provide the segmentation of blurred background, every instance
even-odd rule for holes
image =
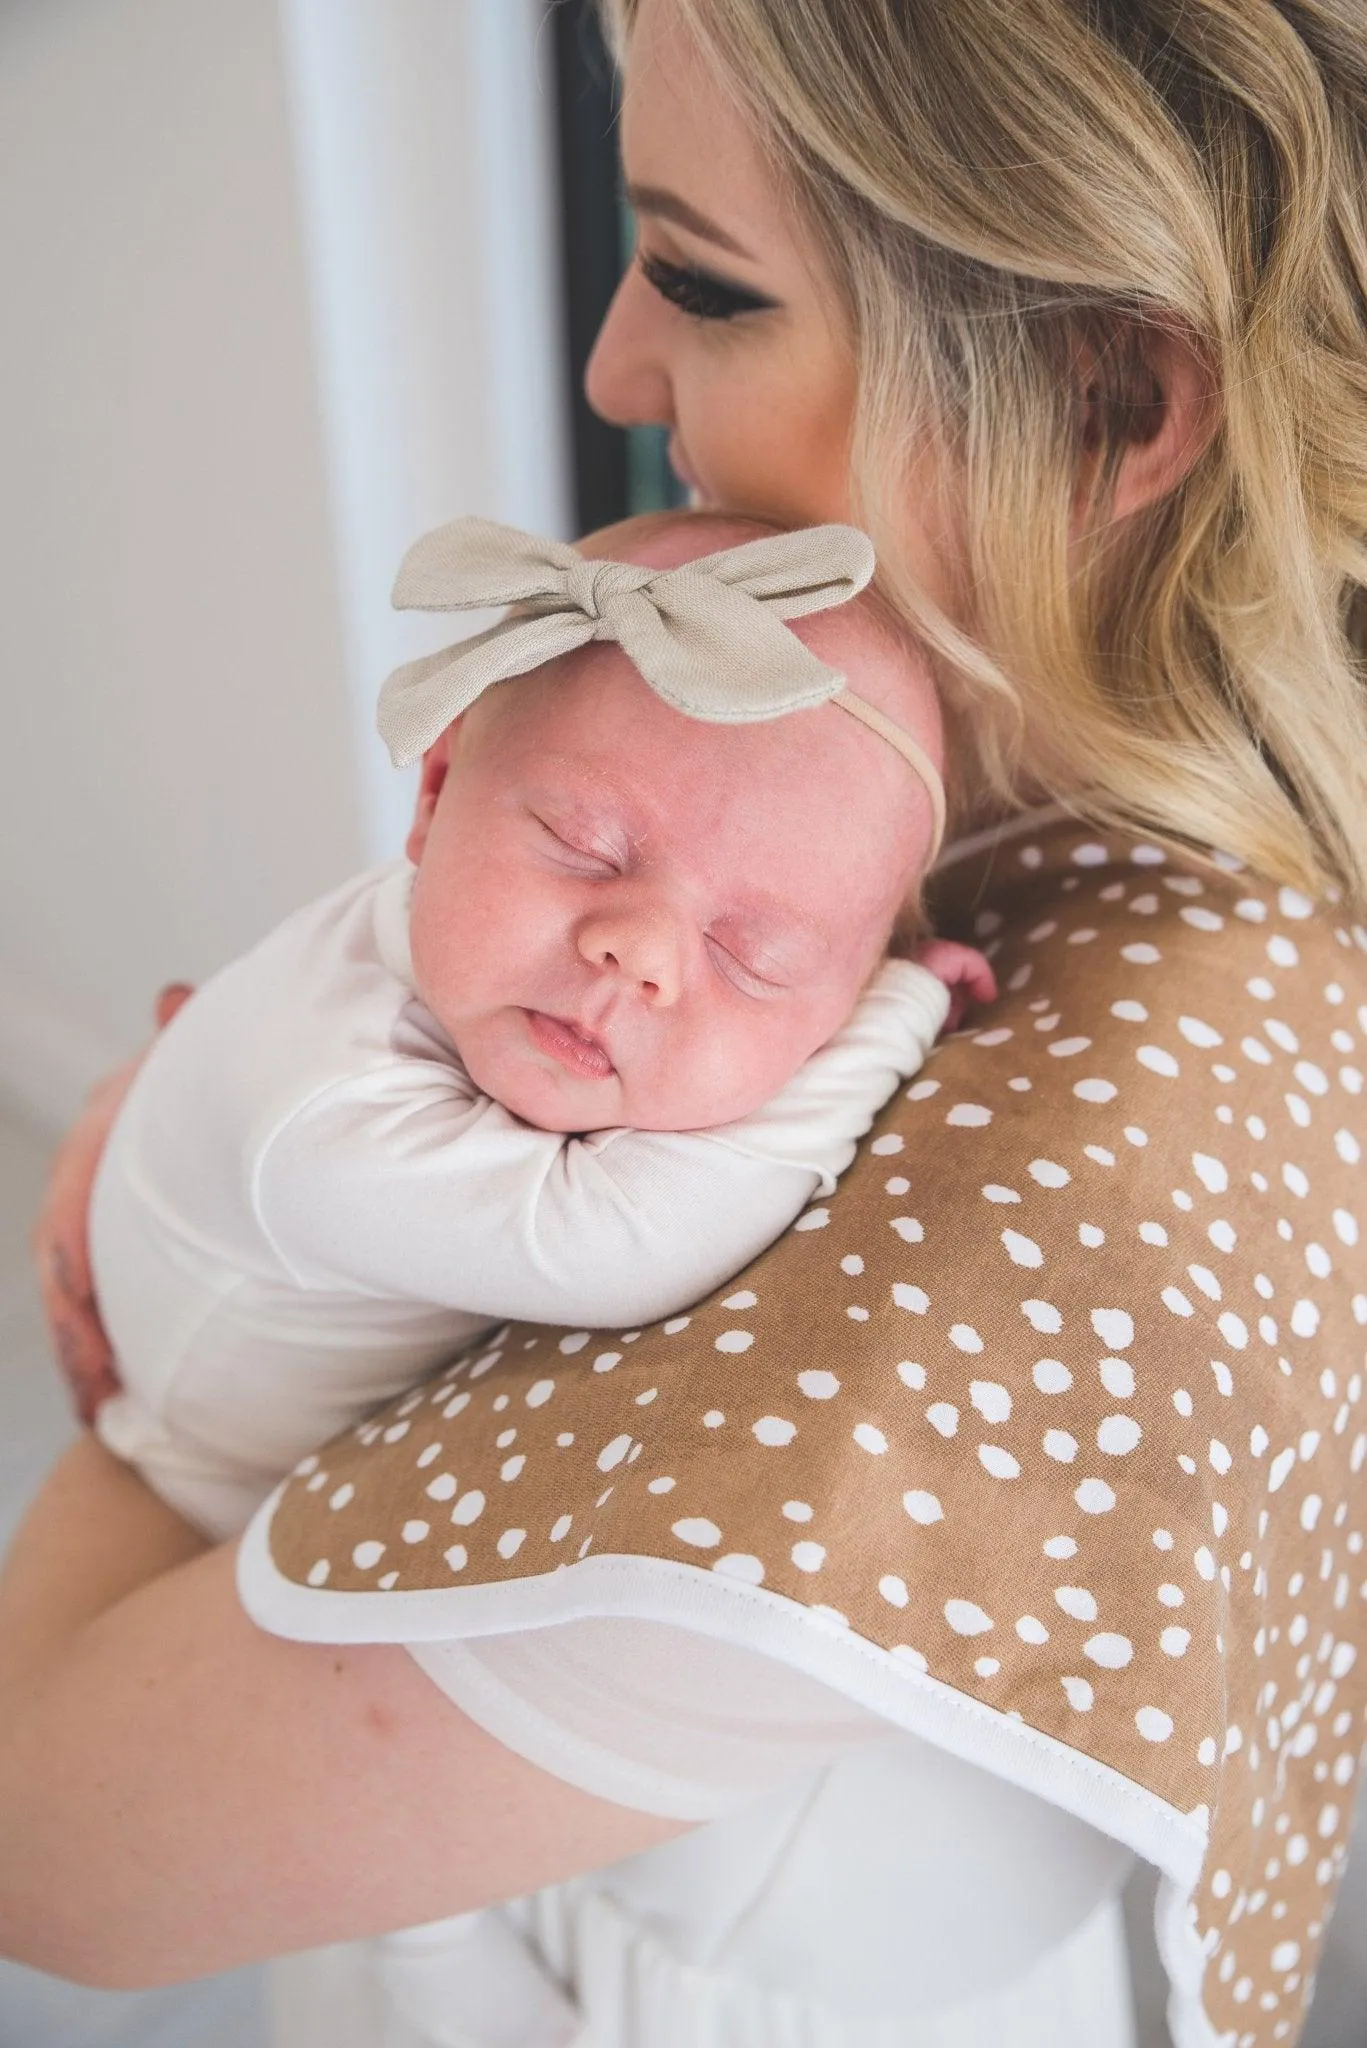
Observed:
[[[388,668],[453,636],[448,624],[393,615],[387,597],[403,549],[423,530],[471,511],[565,537],[674,496],[659,435],[614,431],[590,415],[579,391],[587,351],[631,246],[617,185],[612,74],[584,0],[0,0],[0,1476],[0,1544],[69,1431],[26,1272],[25,1233],[54,1139],[93,1080],[143,1040],[159,985],[208,975],[301,902],[401,846],[412,791],[373,736],[373,699]],[[258,1972],[148,1996],[84,1992],[0,1963],[0,2048],[266,2048],[265,1992]],[[1367,1858],[1358,1852],[1335,1927],[1306,2048],[1367,2048]],[[1130,1890],[1142,2048],[1166,2043],[1146,1877]]]
[[[472,510],[562,536],[661,500],[669,486],[658,436],[620,434],[592,418],[578,393],[583,361],[628,249],[616,187],[611,73],[587,8],[532,0],[6,0],[0,11],[0,244],[5,256],[0,394],[0,610],[6,738],[0,754],[0,1085],[43,1118],[66,1116],[94,1076],[144,1034],[150,991],[171,976],[202,977],[309,895],[397,847],[410,795],[373,737],[374,693],[393,662],[441,641],[441,625],[392,615],[387,594],[404,547],[427,527]]]

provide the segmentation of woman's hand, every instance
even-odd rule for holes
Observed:
[[[90,1197],[95,1175],[111,1126],[144,1055],[138,1055],[96,1085],[57,1154],[31,1239],[44,1309],[58,1363],[82,1423],[90,1426],[102,1402],[120,1389],[111,1349],[96,1307],[89,1258],[87,1228]],[[155,1004],[157,1030],[166,1026],[193,992],[186,984],[171,984],[162,990]]]

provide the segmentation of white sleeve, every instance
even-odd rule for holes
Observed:
[[[448,1698],[502,1744],[564,1781],[625,1806],[680,1819],[707,1820],[747,1804],[773,1788],[822,1768],[856,1747],[897,1735],[894,1725],[798,1670],[760,1652],[700,1635],[684,1626],[610,1616],[498,1635],[406,1646],[410,1655]]]
[[[780,1093],[746,1119],[715,1130],[716,1140],[750,1156],[800,1163],[817,1177],[814,1191],[829,1194],[853,1158],[857,1143],[898,1084],[918,1071],[948,1018],[949,989],[929,971],[910,961],[889,958],[880,965],[846,1024],[812,1056]]]
[[[276,1134],[258,1167],[256,1197],[259,1222],[300,1286],[345,1286],[490,1316],[611,1327],[655,1321],[697,1301],[750,1262],[785,1230],[817,1188],[829,1191],[898,1078],[916,1070],[942,1022],[949,996],[940,982],[908,962],[888,962],[880,969],[848,1024],[755,1116],[708,1132],[668,1133],[615,1130],[572,1139],[530,1127],[492,1102],[455,1101],[434,1062],[387,1070],[368,1093],[351,1084],[315,1098]]]

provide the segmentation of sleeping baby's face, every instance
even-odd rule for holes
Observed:
[[[930,804],[914,772],[888,744],[831,704],[750,725],[707,725],[677,713],[656,697],[615,644],[596,643],[485,693],[428,753],[409,854],[418,864],[411,916],[416,985],[480,1088],[524,1120],[553,1131],[703,1128],[747,1115],[775,1093],[850,1014],[930,847]],[[909,727],[938,762],[940,724],[929,683],[865,608],[850,605],[799,622],[800,637],[874,704]],[[734,535],[683,544],[672,529],[630,549],[630,558],[661,568],[728,543]]]

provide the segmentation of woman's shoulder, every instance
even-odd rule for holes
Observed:
[[[1117,833],[1105,834],[1054,813],[964,846],[935,876],[936,912],[947,930],[971,936],[993,958],[1003,998],[971,1044],[987,1048],[1044,1038],[1051,1058],[1092,1066],[1107,1055],[1119,1063],[1114,1074],[1071,1078],[1073,1097],[1100,1106],[1141,1091],[1160,1111],[1206,1081],[1229,1085],[1242,1065],[1265,1069],[1303,1030],[1324,1040],[1340,1093],[1352,1100],[1361,1085],[1352,1057],[1367,1014],[1367,931],[1327,903],[1259,879],[1232,861],[1183,854]],[[1336,1092],[1305,1064],[1301,1081],[1310,1096]],[[1172,1085],[1154,1089],[1144,1075]]]
[[[1230,1002],[1300,1001],[1311,992],[1300,970],[1342,955],[1345,987],[1359,976],[1367,989],[1367,933],[1329,901],[1317,903],[1298,891],[1264,880],[1236,861],[1217,854],[1206,856],[1090,826],[1053,809],[1030,814],[950,848],[930,882],[928,893],[937,924],[953,937],[970,937],[998,961],[1006,1000],[1045,976],[1105,993],[1111,979],[1132,981],[1134,969],[1153,969],[1157,981],[1179,964],[1226,981]],[[1323,997],[1323,982],[1312,989],[1316,1001]]]
[[[1189,1892],[1209,1837],[1208,1882],[1194,1895],[1203,1939],[1239,1959],[1233,1982],[1280,1983],[1278,1956],[1313,1952],[1348,1807],[1323,1790],[1355,1770],[1350,1735],[1364,1693],[1355,1476],[1367,1460],[1359,1257],[1367,933],[1297,895],[1220,867],[1058,821],[970,852],[954,865],[956,929],[993,949],[1003,997],[981,1027],[946,1040],[881,1114],[840,1185],[749,1269],[685,1316],[618,1335],[517,1326],[308,1461],[248,1538],[241,1585],[254,1614],[283,1634],[429,1642],[614,1612],[669,1622],[765,1650],[905,1727],[1048,1796],[1160,1862]],[[1234,1927],[1270,1853],[1268,1831],[1316,1851],[1280,1866],[1274,1914]]]
[[[1239,1382],[1265,1432],[1291,1431],[1315,1355],[1358,1356],[1367,1301],[1354,1282],[1364,1113],[1361,1043],[1367,1023],[1367,936],[1292,892],[1058,821],[968,856],[960,925],[994,953],[1003,996],[983,1025],[940,1043],[919,1076],[884,1108],[834,1195],[811,1206],[781,1240],[696,1308],[645,1330],[605,1334],[521,1325],[331,1447],[291,1481],[272,1526],[273,1570],[300,1587],[394,1592],[526,1579],[605,1551],[649,1551],[857,1614],[879,1636],[899,1634],[870,1558],[901,1555],[910,1521],[946,1545],[950,1498],[964,1507],[954,1541],[978,1541],[981,1505],[1013,1524],[1022,1500],[1062,1489],[1088,1513],[1161,1449],[1166,1490],[1174,1421],[1227,1417],[1228,1388]],[[857,1600],[840,1565],[847,1518],[833,1534],[820,1515],[851,1487],[861,1500]],[[972,1682],[975,1659],[951,1633],[939,1643],[944,1672]],[[1137,1384],[1150,1414],[1133,1425]]]

